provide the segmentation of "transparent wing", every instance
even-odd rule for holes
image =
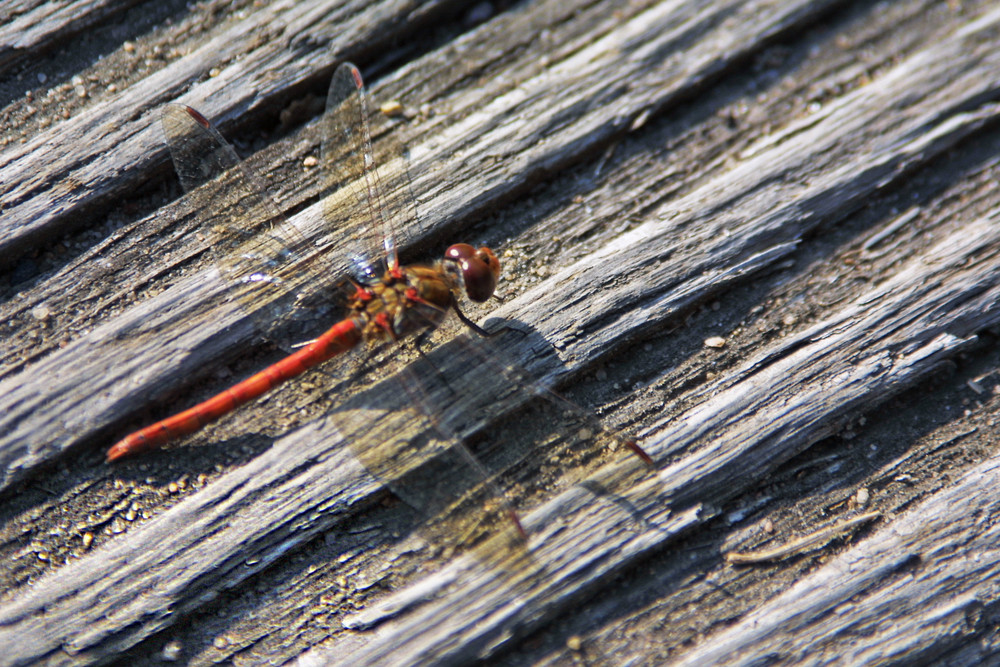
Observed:
[[[384,377],[356,400],[343,405],[331,417],[362,464],[400,497],[429,519],[421,529],[435,545],[463,549],[490,544],[508,545],[519,541],[517,517],[612,460],[627,464],[628,485],[645,476],[650,470],[629,438],[605,426],[597,416],[533,380],[532,373],[500,354],[495,345],[470,332],[454,335],[457,327],[446,326],[434,335],[443,344],[423,347],[423,355],[410,350],[375,360],[376,374]],[[621,492],[623,485],[599,491],[609,498]]]
[[[230,286],[229,294],[237,299],[265,335],[272,337],[292,319],[303,316],[308,310],[297,307],[311,295],[329,290],[344,273],[345,267],[331,267],[331,257],[320,242],[311,242],[282,215],[260,180],[202,114],[187,106],[171,104],[163,109],[161,121],[166,141],[181,183],[199,209],[221,274]]]
[[[392,141],[382,141],[383,154],[375,154],[371,137],[372,119],[381,117],[371,115],[360,73],[354,65],[345,62],[334,72],[327,99],[327,108],[323,118],[323,137],[322,157],[327,177],[327,196],[325,200],[325,213],[330,229],[354,229],[354,249],[350,256],[353,272],[357,280],[369,281],[382,276],[385,271],[399,267],[397,251],[401,240],[399,234],[411,230],[416,217],[414,199],[410,189],[406,164],[398,145]]]

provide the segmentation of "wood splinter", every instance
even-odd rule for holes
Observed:
[[[832,540],[862,524],[866,523],[881,516],[881,512],[873,511],[841,522],[794,540],[784,545],[775,548],[750,552],[729,552],[725,554],[726,562],[733,564],[753,564],[780,560],[826,546]]]

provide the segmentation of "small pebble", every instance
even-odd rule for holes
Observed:
[[[317,166],[318,162],[317,158],[313,156],[307,156],[303,161],[303,167],[307,168],[311,168]]]
[[[390,100],[380,105],[380,109],[381,113],[388,117],[397,117],[401,115],[404,109],[402,104],[396,100]]]
[[[567,638],[566,645],[571,651],[578,652],[582,649],[582,641],[580,637],[576,635],[574,635]]]
[[[160,659],[167,662],[173,662],[178,660],[181,654],[183,647],[182,642],[175,640],[173,640],[165,644],[160,654]]]
[[[706,338],[703,344],[707,347],[714,348],[721,348],[725,346],[726,342],[724,338],[717,336]]]
[[[870,492],[866,488],[862,488],[857,491],[855,495],[855,499],[859,507],[864,507],[869,502],[870,498]]]

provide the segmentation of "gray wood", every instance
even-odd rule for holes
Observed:
[[[828,434],[832,426],[857,410],[859,403],[884,400],[916,382],[941,362],[966,347],[973,332],[998,322],[997,310],[1000,233],[995,223],[999,208],[988,216],[963,226],[899,269],[893,278],[842,309],[835,319],[825,321],[758,354],[734,372],[701,388],[697,408],[671,417],[667,425],[654,425],[644,444],[658,460],[673,452],[686,453],[660,472],[655,506],[700,510],[701,503],[722,504],[799,451]],[[458,649],[450,649],[453,636],[475,629],[484,644],[508,630],[512,622],[500,612],[491,619],[464,612],[488,593],[467,573],[444,570],[441,580],[470,582],[468,594],[440,597],[428,609],[381,628],[378,640],[367,648],[366,661],[391,663],[470,659],[475,653],[450,653],[479,647],[467,638]],[[860,127],[844,121],[860,108],[879,109],[870,99],[925,87],[910,77],[889,82],[902,87],[895,91],[875,85],[858,92],[869,100],[844,104],[844,115],[833,112],[800,137],[800,149],[772,150],[795,160],[816,157],[807,147],[823,150],[822,136],[833,144],[848,138],[837,130],[853,133]],[[650,245],[649,231],[641,227],[623,236],[619,251],[630,257]],[[968,53],[966,36],[939,45],[945,52],[929,59],[954,65],[960,51]],[[652,524],[643,535],[643,545],[656,550],[675,536]],[[979,121],[954,117],[942,120],[941,131],[929,132],[935,142],[969,122]],[[690,665],[726,660],[726,643],[720,649],[696,654]],[[736,205],[732,217],[767,225],[766,212],[744,216]],[[772,174],[750,159],[746,171],[769,181]],[[934,76],[932,67],[901,65],[916,77]],[[322,660],[349,662],[334,643]],[[508,595],[503,601],[525,614],[523,597]],[[881,137],[905,153],[913,151],[895,136]],[[857,173],[848,162],[834,174],[850,178]],[[599,523],[585,527],[584,534],[600,534],[608,528]],[[811,647],[807,639],[802,646],[789,656],[801,659]],[[772,649],[766,644],[747,658],[751,663]],[[582,549],[573,560],[588,563],[595,555]],[[856,589],[846,588],[838,593],[838,602],[848,600]],[[564,275],[576,277],[586,272],[574,265]],[[758,159],[767,164],[779,161],[765,151]],[[770,218],[797,219],[782,210]],[[423,649],[436,639],[440,652]],[[889,568],[907,558],[896,553]],[[488,609],[494,614],[504,607],[498,602]],[[621,525],[620,517],[608,520],[608,525]],[[906,330],[900,331],[900,317],[906,317]],[[564,512],[552,512],[547,525]],[[618,546],[609,540],[601,542],[613,550]],[[867,156],[857,155],[860,162],[871,163]],[[846,183],[832,189],[850,191]],[[444,622],[455,618],[458,627]],[[563,583],[552,583],[556,592]]]
[[[707,76],[720,65],[710,45],[727,35],[711,37],[700,62],[709,70],[679,71],[672,88],[656,89],[657,98],[650,95],[652,77],[665,75],[639,60],[628,69],[611,66],[619,59],[617,50],[644,36],[652,49],[659,39],[665,44],[675,37],[667,28],[678,20],[669,11],[653,9],[612,31],[599,46],[604,60],[594,62],[595,53],[585,50],[574,57],[588,68],[583,71],[571,60],[559,72],[545,72],[509,92],[472,90],[473,100],[462,100],[463,107],[474,107],[492,99],[485,108],[468,117],[455,102],[450,105],[461,120],[448,128],[435,128],[432,151],[412,145],[410,169],[414,175],[412,187],[419,202],[446,179],[457,184],[424,204],[421,235],[432,234],[445,218],[467,216],[482,206],[476,200],[503,197],[532,174],[518,163],[530,160],[536,170],[550,168],[567,159],[566,150],[586,151],[588,143],[610,135],[646,107],[662,103],[675,90]],[[115,346],[127,335],[102,327],[31,368],[32,380],[19,376],[9,379],[12,389],[0,389],[6,400],[4,437],[0,444],[0,454],[5,472],[3,486],[22,478],[22,471],[78,443],[147,396],[152,387],[171,387],[171,374],[176,382],[218,355],[219,348],[208,343],[234,324],[231,316],[210,312],[193,315],[209,294],[198,294],[199,287],[212,289],[204,276],[195,276],[190,283],[163,294],[162,301],[145,303],[146,315],[133,316],[141,322],[153,313],[186,321],[187,333],[174,329],[177,344],[194,355],[180,358],[177,348],[163,346],[160,340],[147,340],[143,346],[122,351]],[[561,89],[567,109],[582,104],[595,110],[561,130],[558,143],[541,140],[559,112],[551,106],[549,90]],[[756,33],[738,33],[748,44],[782,28],[798,14],[797,5],[788,5],[786,11],[762,25]],[[138,360],[154,371],[143,384],[121,382],[124,375],[135,370],[121,365],[122,357]],[[620,86],[628,82],[636,94],[615,97],[607,72],[612,70]],[[321,204],[303,213],[300,229],[314,228]],[[558,299],[568,292],[583,293],[579,282],[551,287]],[[84,399],[88,405],[83,421],[63,422]],[[515,112],[532,119],[530,127],[519,123],[515,134],[510,118]],[[243,327],[229,345],[246,345],[249,328]],[[580,93],[572,94],[575,79],[586,73]],[[136,325],[130,317],[119,326],[126,330]],[[494,156],[477,163],[466,154],[473,156]],[[517,159],[497,160],[496,155],[517,155]],[[93,405],[93,396],[100,395],[102,405]],[[123,392],[132,396],[133,405],[124,399]],[[240,90],[255,90],[248,82]],[[565,307],[554,312],[570,313]],[[148,126],[144,134],[155,134]]]
[[[717,374],[703,376],[701,361],[643,370],[646,385],[683,387],[641,418],[643,445],[661,464],[651,473],[629,457],[614,456],[574,485],[572,469],[553,491],[541,475],[521,485],[537,503],[521,508],[530,539],[524,549],[510,543],[510,529],[454,558],[423,532],[392,534],[400,511],[384,507],[383,480],[355,454],[392,438],[421,439],[431,432],[383,377],[242,461],[216,457],[202,476],[162,457],[108,470],[96,461],[126,416],[237,354],[257,337],[243,313],[216,297],[222,286],[195,235],[209,225],[183,199],[104,239],[2,306],[14,332],[4,340],[0,444],[8,506],[2,535],[10,587],[0,602],[2,664],[108,662],[125,649],[146,657],[169,654],[172,640],[189,663],[240,657],[302,663],[463,663],[479,657],[572,662],[572,650],[522,645],[524,636],[565,638],[562,617],[589,617],[604,642],[629,620],[601,612],[602,606],[630,607],[616,581],[643,587],[645,566],[685,541],[717,532],[722,509],[751,499],[754,489],[795,456],[908,389],[980,346],[979,333],[998,322],[1000,197],[986,196],[923,239],[908,230],[918,216],[905,211],[878,221],[864,252],[900,252],[890,268],[784,336],[760,336]],[[436,113],[404,130],[422,223],[405,237],[408,246],[445,235],[524,193],[544,176],[608,150],[585,167],[601,184],[580,182],[589,208],[561,203],[523,238],[558,237],[569,246],[536,282],[512,271],[518,292],[488,314],[529,332],[499,338],[499,350],[546,384],[570,388],[607,360],[640,358],[632,346],[709,304],[788,269],[814,241],[923,169],[966,150],[995,126],[1000,13],[985,4],[916,33],[903,21],[901,31],[920,45],[808,112],[757,120],[737,152],[715,138],[698,176],[676,182],[686,156],[662,170],[645,149],[618,159],[611,151],[642,136],[659,115],[682,115],[685,101],[703,96],[709,110],[719,104],[705,85],[745,66],[748,57],[839,8],[838,3],[720,3],[693,11],[657,2],[618,15],[600,6],[537,2],[513,8],[377,82],[374,99],[432,100]],[[682,659],[698,664],[735,655],[751,664],[772,653],[802,661],[819,648],[862,661],[964,653],[964,619],[990,597],[988,531],[975,533],[993,510],[992,459],[928,495],[923,505],[874,529],[874,535],[730,627],[691,636]],[[75,168],[91,170],[85,193],[68,200],[54,197],[67,167],[47,167],[48,182],[3,219],[16,236],[26,220],[56,229],[77,210],[98,206],[129,185],[100,182],[101,160],[133,163],[139,175],[155,172],[164,157],[147,125],[155,102],[120,130],[114,157],[97,141],[76,149]],[[330,51],[299,53],[277,38],[248,53],[228,74],[198,83],[188,98],[224,90],[205,111],[224,120],[254,109],[330,66]],[[282,207],[306,205],[290,222],[311,233],[322,221],[314,177],[292,168],[275,185]],[[281,11],[319,33],[333,25],[326,7],[299,3],[265,9],[206,42],[216,46]],[[316,148],[315,128],[310,125],[252,158],[259,166],[280,157],[294,165]],[[520,419],[516,403],[485,410],[460,428],[465,436],[502,431]],[[179,64],[141,82],[165,101],[188,84]],[[150,501],[148,488],[183,470],[191,488]],[[694,564],[679,556],[656,569],[657,579],[685,581]],[[913,553],[936,554],[916,576],[885,582]],[[40,138],[2,153],[1,174],[16,174],[14,154],[38,154]],[[233,437],[254,424],[251,407],[211,432]],[[60,472],[52,497],[30,492],[44,465]],[[614,662],[654,660],[657,651],[639,642],[614,655]],[[108,112],[100,102],[67,122],[84,132]],[[384,412],[350,419],[374,395],[392,397]],[[904,620],[886,617],[880,594],[911,612]],[[535,460],[525,446],[505,465],[514,470]],[[972,543],[978,559],[955,559],[949,548]],[[961,580],[962,600],[946,598],[949,577]],[[853,80],[852,66],[831,66],[830,78]],[[860,623],[881,628],[860,643],[853,630]],[[99,533],[93,547],[76,547],[81,530]],[[299,619],[330,613],[334,620],[313,628]],[[165,284],[138,300],[128,285],[156,285]],[[242,609],[228,625],[216,619],[218,609]],[[547,45],[528,39],[544,29],[559,37]],[[525,52],[502,57],[505,35]],[[915,1],[897,11],[914,16],[928,8]],[[462,382],[463,369],[442,368],[450,383]],[[183,461],[196,448],[185,442],[173,455]],[[892,36],[892,16],[872,21]],[[692,332],[695,350],[712,328]],[[464,399],[489,405],[492,392]],[[155,239],[166,252],[143,251]]]
[[[997,595],[997,560],[995,527],[983,518],[996,515],[998,471],[1000,460],[994,457],[971,469],[951,486],[891,521],[864,542],[848,550],[705,645],[692,650],[677,664],[698,665],[725,662],[729,664],[757,664],[763,654],[788,662],[839,663],[903,662],[915,658],[929,662],[947,659],[956,648],[965,645],[965,635],[978,629]],[[969,646],[968,654],[956,656],[958,664],[989,661],[994,652],[988,647]]]
[[[103,204],[137,186],[144,175],[165,164],[167,157],[157,122],[159,107],[168,102],[195,103],[202,112],[225,126],[237,115],[252,113],[273,103],[279,94],[298,87],[321,72],[329,73],[334,65],[352,46],[370,39],[377,43],[411,8],[404,2],[329,4],[290,2],[279,2],[223,28],[206,40],[196,40],[190,51],[115,96],[100,101],[67,120],[0,154],[0,182],[4,182],[5,223],[0,231],[0,256],[8,257],[37,238],[49,238],[70,229],[67,219],[77,212]],[[310,45],[305,55],[289,44]],[[50,158],[42,162],[37,159],[42,150]],[[218,67],[237,60],[239,67]],[[219,75],[205,77],[216,67]]]
[[[127,2],[113,2],[106,0],[65,0],[61,2],[50,2],[38,3],[30,7],[26,6],[16,7],[11,2],[0,17],[0,67],[8,67],[10,61],[23,58],[30,54],[37,56],[49,50],[61,39],[70,38],[91,26],[96,25],[127,9],[131,5],[137,4],[138,0]]]

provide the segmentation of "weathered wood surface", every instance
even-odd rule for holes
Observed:
[[[218,32],[200,40],[196,34],[165,54],[154,50],[147,69],[158,69],[118,94],[104,97],[64,122],[41,131],[23,144],[5,152],[0,168],[4,185],[5,224],[0,244],[4,257],[36,238],[52,237],[65,231],[76,212],[90,210],[136,187],[142,178],[166,161],[166,151],[156,121],[159,108],[167,101],[198,102],[201,111],[224,125],[234,117],[255,112],[261,105],[274,104],[276,96],[300,89],[308,78],[330,73],[337,58],[353,55],[346,47],[361,44],[375,49],[396,24],[413,11],[412,3],[401,2],[326,4],[288,1],[241,19],[220,22]],[[217,67],[239,58],[240,67]],[[40,163],[36,158],[42,150],[50,159]],[[431,12],[438,3],[431,2],[422,11]],[[182,26],[196,33],[198,25]],[[219,74],[207,78],[215,67]]]
[[[110,20],[116,13],[123,12],[139,0],[121,1],[97,0],[77,1],[24,3],[8,2],[0,11],[0,67],[6,67],[12,61],[32,55],[36,56],[52,49],[60,39],[72,38],[88,28]]]
[[[1000,564],[996,547],[997,486],[1000,462],[994,457],[969,470],[961,479],[893,520],[891,525],[844,553],[708,643],[689,652],[679,664],[758,664],[761,655],[779,655],[790,662],[839,661],[849,664],[907,661],[971,664],[989,662],[989,647],[975,647],[968,639],[989,629],[993,603],[997,596]]]
[[[177,20],[176,61],[0,152],[2,232],[13,279],[40,269],[1,305],[4,324],[0,443],[5,495],[0,633],[4,664],[108,662],[127,649],[136,657],[173,656],[195,664],[215,660],[381,663],[465,662],[482,655],[513,663],[576,660],[566,640],[578,634],[584,659],[612,663],[776,657],[804,659],[812,650],[839,657],[908,659],[948,654],[970,663],[989,654],[992,552],[985,547],[993,505],[987,445],[971,447],[943,480],[920,478],[912,462],[941,466],[948,449],[924,446],[953,430],[991,440],[990,397],[961,413],[914,408],[935,427],[903,435],[914,392],[928,391],[929,406],[952,400],[927,379],[958,363],[980,387],[997,361],[980,335],[1000,319],[1000,198],[994,190],[1000,14],[986,3],[951,8],[913,1],[875,8],[832,2],[721,2],[697,9],[650,1],[612,10],[603,3],[534,2],[513,6],[466,33],[453,5],[279,3],[184,34],[199,16]],[[491,317],[520,323],[531,335],[502,337],[502,350],[549,383],[589,386],[594,368],[610,364],[593,400],[619,403],[608,420],[638,430],[661,468],[653,475],[616,456],[582,483],[552,494],[529,441],[482,455],[512,472],[525,498],[541,499],[523,518],[531,536],[527,549],[479,550],[445,559],[415,534],[405,506],[385,506],[381,483],[360,465],[326,418],[269,429],[278,403],[305,404],[290,387],[175,449],[112,469],[101,463],[102,452],[150,403],[207,382],[204,396],[228,382],[206,376],[256,339],[249,321],[224,300],[198,232],[212,224],[182,198],[121,226],[113,199],[166,172],[152,112],[177,97],[220,119],[264,122],[281,97],[315,87],[341,54],[371,54],[370,35],[385,45],[430,18],[455,20],[453,38],[375,82],[372,96],[434,109],[403,125],[422,223],[406,237],[413,246],[477,233],[500,244],[513,286]],[[767,568],[732,568],[720,553],[761,544],[765,517],[797,529],[844,515],[857,486],[882,490],[873,503],[888,516],[839,559],[811,573],[809,557]],[[322,217],[315,175],[298,167],[320,140],[309,124],[253,156],[296,225],[311,231]],[[810,454],[838,438],[857,451],[815,455],[843,466],[799,479]],[[467,432],[513,429],[510,409],[483,413]],[[370,424],[374,440],[404,428],[407,413],[396,410]],[[896,448],[875,454],[856,442],[888,428]],[[388,390],[380,380],[334,410]],[[729,339],[724,349],[701,351],[701,341],[719,333]],[[43,238],[84,230],[46,254]],[[914,557],[969,549],[968,560]],[[961,600],[941,597],[955,571]],[[881,628],[857,643],[857,624]],[[873,601],[841,613],[861,593]],[[40,249],[25,270],[24,250]]]
[[[433,135],[433,149],[411,145],[412,187],[418,202],[442,189],[441,182],[450,186],[422,209],[427,228],[419,230],[422,235],[439,232],[444,222],[480,209],[475,200],[491,195],[495,199],[509,194],[527,171],[551,168],[570,145],[584,151],[597,134],[609,135],[657,100],[648,99],[651,75],[647,63],[638,60],[630,70],[615,75],[621,87],[638,76],[635,99],[617,94],[605,73],[612,70],[622,45],[641,36],[643,43],[661,40],[668,45],[674,34],[665,29],[677,18],[664,10],[659,17],[653,9],[614,30],[598,47],[606,59],[602,68],[589,49],[579,52],[556,72],[549,70],[509,92],[475,90],[476,100],[462,100],[466,109],[493,99],[485,110],[476,111],[454,125]],[[49,357],[34,367],[34,381],[15,380],[17,389],[3,392],[13,405],[6,413],[6,437],[0,446],[6,484],[19,479],[22,471],[78,442],[148,398],[151,389],[169,387],[169,378],[147,372],[145,384],[135,383],[136,369],[121,365],[124,355],[152,370],[182,362],[185,366],[173,369],[175,382],[187,378],[193,369],[216,357],[220,350],[209,343],[233,324],[233,318],[214,311],[196,316],[214,284],[204,275],[195,275],[155,300],[138,307],[148,310],[96,327],[88,336],[75,339],[73,350]],[[145,325],[155,313],[155,319],[181,320],[189,330],[172,329],[179,349],[165,346],[163,340],[147,336],[123,355],[118,343],[139,321]],[[551,107],[550,91],[556,87],[569,109],[578,105],[594,109],[560,130],[557,143],[548,135],[560,111]],[[574,276],[573,283],[550,288],[556,298],[587,293],[582,276]],[[558,308],[535,301],[541,315],[550,310],[566,326],[577,321],[565,305]],[[595,343],[622,338],[622,331],[609,327],[607,333],[581,341],[597,355],[602,351]],[[80,402],[86,402],[87,425],[64,421]],[[303,213],[305,220],[292,222],[308,230],[321,214],[322,203]],[[572,94],[573,83],[586,65],[592,74],[578,96]],[[684,70],[674,86],[690,85],[691,74]],[[246,327],[232,345],[245,344],[251,333]],[[515,113],[532,119],[529,125],[510,122]],[[597,306],[618,301],[612,295],[600,295]],[[517,160],[531,160],[532,169],[518,168]],[[663,290],[664,284],[642,287],[652,293]],[[590,306],[595,317],[607,319],[607,313]],[[660,279],[677,281],[676,275],[661,274]],[[180,356],[179,351],[194,350],[196,356]],[[670,93],[670,86],[657,91],[663,98]],[[133,405],[122,401],[122,394],[131,395]],[[734,24],[729,30],[746,30],[744,24]],[[104,261],[116,262],[113,250]],[[559,349],[563,342],[546,338]],[[716,60],[708,60],[708,67],[718,68]],[[645,276],[637,273],[633,278],[644,283]],[[483,183],[482,193],[471,182]],[[607,280],[591,272],[592,280]],[[557,334],[543,329],[542,336]],[[699,70],[695,79],[707,75]],[[93,404],[99,394],[101,406]],[[498,86],[509,86],[500,78]]]

